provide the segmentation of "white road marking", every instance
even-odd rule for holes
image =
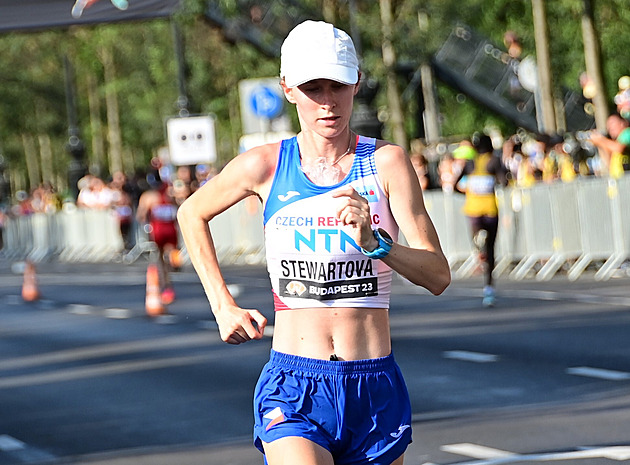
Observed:
[[[52,364],[63,364],[115,356],[125,356],[133,354],[138,354],[158,348],[162,350],[188,348],[197,348],[212,345],[223,345],[218,337],[209,337],[208,333],[200,332],[187,335],[166,336],[137,341],[121,342],[69,349],[39,354],[0,359],[0,370],[20,370]],[[0,383],[5,379],[1,376]]]
[[[478,363],[486,363],[495,362],[499,359],[499,355],[480,353],[476,352],[456,350],[457,351],[446,351],[442,354],[444,358],[473,362]]]
[[[6,301],[8,305],[18,305],[22,303],[23,301],[21,297],[22,296],[14,295],[10,295],[6,296]]]
[[[469,443],[458,443],[460,444],[455,444],[440,446],[442,451],[465,456],[481,459],[492,459],[510,457],[515,455],[514,453],[480,445]]]
[[[607,458],[613,460],[621,461],[630,459],[630,446],[610,446],[612,447],[596,448],[584,448],[584,451],[589,452],[599,453],[602,457]]]
[[[9,435],[0,435],[0,451],[10,456],[19,463],[48,463],[55,460],[55,456],[45,451],[29,446],[23,442]]]
[[[104,310],[104,314],[106,318],[115,319],[127,319],[131,317],[133,313],[129,309],[121,308],[109,308]]]
[[[502,295],[515,298],[531,299],[547,301],[571,301],[585,303],[603,304],[626,307],[630,305],[630,298],[622,296],[610,296],[594,294],[583,294],[572,292],[563,292],[536,290],[533,289],[529,290],[508,290],[502,291]]]
[[[94,365],[64,368],[51,367],[50,371],[45,371],[40,373],[22,374],[11,376],[0,376],[0,389],[17,388],[28,386],[34,386],[60,382],[66,382],[81,379],[109,376],[152,370],[169,369],[173,367],[177,367],[211,363],[224,357],[224,350],[231,350],[217,337],[215,341],[205,341],[210,344],[221,345],[219,349],[208,352],[192,354],[188,356],[177,356],[154,359],[149,358],[98,363]],[[84,355],[78,358],[79,354],[66,353],[74,351],[63,351],[56,355],[68,355],[67,362],[70,358],[79,359],[87,359],[93,356],[88,354],[93,353],[98,357],[105,355],[96,348],[92,348],[78,351]],[[253,353],[259,350],[256,345],[249,345],[239,350],[245,358],[249,352]],[[154,339],[149,341],[141,341],[149,347],[165,349],[165,345],[159,346],[160,339]],[[119,351],[120,354],[139,352],[140,345],[135,350]],[[8,361],[7,365],[12,365],[20,359],[16,358]],[[186,343],[178,347],[184,347],[196,341],[190,340]],[[4,361],[0,361],[0,369],[3,369]],[[35,360],[29,365],[41,364]],[[207,337],[207,333],[201,333],[197,336],[203,336]],[[178,334],[178,338],[190,339]],[[40,360],[45,356],[39,356]],[[111,350],[110,355],[115,351]],[[171,338],[163,338],[167,340]]]
[[[588,367],[583,366],[581,367],[576,367],[568,368],[566,371],[567,374],[582,376],[614,381],[619,381],[626,380],[630,379],[630,373],[626,372],[605,369]]]
[[[26,447],[25,443],[8,435],[0,435],[0,450],[7,452],[10,451],[22,450]]]
[[[158,324],[165,325],[169,325],[176,324],[179,320],[178,315],[165,314],[164,315],[160,315],[154,318],[154,321]]]
[[[95,310],[93,306],[84,304],[69,304],[66,308],[69,313],[80,315],[88,315],[92,314]]]
[[[571,460],[584,460],[598,458],[604,458],[619,461],[630,460],[630,446],[610,446],[599,448],[584,448],[574,451],[545,453],[537,454],[519,454],[470,443],[461,443],[441,446],[441,450],[448,452],[473,458],[478,460],[463,462],[458,462],[457,465],[500,465],[510,463],[535,462],[545,462]]]

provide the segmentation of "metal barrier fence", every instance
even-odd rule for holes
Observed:
[[[630,199],[630,176],[619,179],[587,178],[571,183],[539,184],[531,188],[505,188],[497,191],[500,214],[499,229],[496,246],[496,277],[508,272],[510,279],[519,280],[532,275],[538,280],[549,280],[563,267],[570,280],[577,280],[590,265],[596,268],[595,279],[608,280],[624,261],[630,258],[630,203],[622,199]],[[40,214],[10,219],[5,223],[3,255],[10,259],[28,259],[36,262],[54,259],[69,262],[134,261],[156,250],[141,228],[135,227],[135,248],[123,254],[123,242],[114,212],[76,209],[53,214]],[[265,263],[261,205],[251,197],[211,220],[210,225],[219,259],[222,263],[243,264],[261,264]],[[425,203],[438,232],[442,246],[456,278],[466,278],[474,273],[479,263],[472,244],[468,221],[461,212],[464,200],[462,194],[426,191]],[[184,263],[190,262],[184,249]]]
[[[140,225],[134,223],[132,233],[134,237],[132,250],[123,251],[123,241],[117,217],[113,211],[81,209],[72,208],[68,210],[51,214],[41,213],[9,219],[4,226],[4,247],[1,252],[8,259],[38,262],[55,259],[64,262],[118,262],[130,263],[156,252],[157,248]],[[222,263],[243,264],[260,264],[264,262],[264,239],[262,227],[262,211],[258,201],[252,198],[241,202],[228,211],[216,217],[210,224],[218,256]],[[191,263],[186,251],[183,247],[183,263]]]

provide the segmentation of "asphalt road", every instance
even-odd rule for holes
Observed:
[[[106,465],[147,464],[202,465],[263,463],[260,455],[251,444],[251,396],[259,371],[269,355],[270,338],[236,347],[221,343],[197,276],[188,268],[173,276],[178,297],[166,317],[147,318],[144,308],[146,262],[100,265],[38,264],[38,277],[42,298],[33,304],[21,299],[22,274],[11,262],[0,260],[0,465],[69,463]],[[573,283],[560,276],[548,282],[498,280],[499,300],[495,309],[482,309],[479,277],[456,282],[439,298],[396,279],[391,309],[393,350],[405,376],[412,400],[415,438],[406,455],[406,465],[531,463],[608,464],[630,459],[630,279],[624,275],[601,283],[586,275]],[[260,309],[273,323],[273,312],[268,280],[262,267],[227,267],[224,272],[241,306]]]

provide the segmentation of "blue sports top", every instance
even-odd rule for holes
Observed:
[[[380,260],[371,259],[365,256],[349,233],[350,226],[344,226],[336,217],[336,207],[342,199],[332,198],[332,192],[349,184],[369,202],[373,227],[384,228],[395,240],[398,236],[398,228],[390,211],[388,199],[383,192],[374,161],[375,139],[358,136],[352,167],[346,177],[339,183],[331,186],[320,186],[313,183],[302,170],[298,143],[295,137],[282,141],[272,186],[263,212],[267,266],[273,288],[276,311],[301,308],[322,307],[363,307],[388,308],[391,288],[392,270]]]

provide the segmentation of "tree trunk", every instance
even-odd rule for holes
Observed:
[[[324,20],[329,23],[334,24],[336,20],[336,0],[323,0],[322,5],[322,16]]]
[[[55,178],[55,180],[54,185],[59,193],[64,192],[68,189],[68,181],[66,177],[58,173]]]
[[[600,50],[598,36],[595,27],[593,11],[593,0],[583,0],[584,8],[582,18],[582,29],[584,49],[586,73],[595,85],[595,94],[593,98],[594,113],[597,130],[606,131],[606,122],[608,115],[608,106],[602,73],[600,57]]]
[[[23,171],[19,170],[13,169],[9,171],[9,181],[12,193],[14,194],[20,190],[26,189],[26,184]]]
[[[358,11],[356,3],[357,0],[348,0],[348,10],[350,26],[350,31],[348,31],[351,36],[353,40],[356,52],[360,63],[362,62],[362,43],[358,27],[356,23],[356,19],[358,15]]]
[[[439,112],[433,72],[430,63],[424,61],[420,66],[421,82],[424,104],[423,121],[424,125],[426,142],[429,144],[438,142],[440,138]]]
[[[382,47],[383,62],[386,69],[387,97],[389,110],[389,122],[392,132],[393,142],[407,149],[408,145],[407,137],[404,127],[404,118],[401,100],[397,82],[397,78],[395,69],[396,59],[395,51],[391,42],[393,20],[391,0],[380,0],[381,25],[383,38]]]
[[[38,137],[40,152],[42,172],[42,178],[43,182],[49,183],[54,185],[55,177],[53,166],[53,156],[50,138],[47,134],[40,134]]]
[[[22,136],[22,140],[25,156],[25,158],[29,180],[29,188],[32,190],[39,186],[41,178],[39,163],[35,143],[33,137],[30,135],[23,133]]]
[[[38,129],[39,157],[41,169],[41,181],[50,183],[54,182],[53,156],[50,137],[46,131],[47,130],[41,129],[40,124],[37,124]],[[35,102],[35,117],[37,122],[41,121],[46,113],[42,100],[38,99]]]
[[[123,155],[124,153],[123,162],[123,172],[130,174],[134,172],[135,168],[135,159],[134,150],[128,147],[123,149]]]
[[[119,118],[119,110],[117,93],[114,87],[116,76],[114,61],[110,50],[106,46],[101,49],[101,56],[104,69],[106,107],[107,112],[108,132],[109,154],[109,166],[110,174],[123,170],[122,153],[122,141]]]
[[[86,77],[90,121],[92,153],[92,163],[97,165],[101,171],[105,169],[106,165],[105,142],[104,142],[102,122],[100,112],[100,99],[98,93],[97,80],[93,73],[89,72]]]
[[[556,132],[555,114],[549,50],[548,32],[544,0],[532,0],[532,6],[536,47],[537,63],[540,98],[540,108],[542,119],[542,127],[538,128],[545,134],[552,134]]]

